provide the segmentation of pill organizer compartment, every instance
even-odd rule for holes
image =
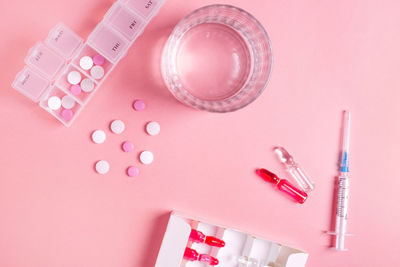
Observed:
[[[261,266],[284,267],[304,267],[306,263],[308,256],[306,252],[248,234],[234,229],[207,223],[201,220],[190,218],[178,213],[173,212],[170,217],[169,221],[161,246],[155,267],[204,267],[209,265],[198,261],[188,261],[182,258],[186,247],[194,249],[200,254],[204,253],[219,259],[219,267],[242,267]],[[200,231],[209,236],[214,236],[225,241],[225,246],[221,248],[213,247],[204,244],[194,243],[189,241],[189,236],[192,228]]]
[[[130,45],[128,40],[126,39],[116,31],[109,27],[105,23],[101,22],[89,36],[87,42],[89,45],[98,51],[107,59],[113,63],[117,63],[126,53]]]
[[[26,58],[25,59],[26,64],[34,68],[39,72],[45,77],[50,80],[54,79],[56,75],[66,64],[66,60],[61,56],[43,44],[40,42],[30,49]]]
[[[104,80],[105,80],[109,73],[113,70],[114,66],[114,64],[112,63],[103,56],[100,52],[95,50],[94,48],[87,44],[86,43],[72,60],[72,65],[88,76],[89,76],[98,83],[100,83]],[[91,57],[93,59],[94,55],[95,57],[96,55],[100,55],[101,56],[105,59],[103,65],[99,65],[104,69],[104,75],[103,77],[99,79],[95,79],[91,76],[90,71],[92,69],[86,70],[84,70],[80,65],[80,61],[82,57],[87,56]]]
[[[48,36],[45,42],[48,46],[68,60],[72,58],[74,54],[83,43],[83,39],[81,38],[71,30],[63,24],[59,23],[50,31]]]
[[[148,20],[152,18],[159,9],[162,4],[163,4],[164,0],[126,0],[123,2],[127,5],[126,6],[133,10],[137,12],[146,19]]]
[[[42,95],[48,89],[50,85],[50,81],[46,79],[39,74],[30,67],[26,66],[22,71],[17,74],[15,79],[12,85],[12,87],[29,98],[35,102],[39,102]]]
[[[83,91],[85,90],[81,90],[81,94],[73,96],[83,105],[87,103],[91,97],[95,92],[98,89],[99,85],[97,81],[93,79],[88,75],[87,74],[76,67],[70,64],[67,68],[56,82],[56,85],[64,90],[70,92],[72,95],[71,90],[73,84],[69,83],[68,80],[68,76],[71,72],[76,71],[81,75],[81,79],[79,83],[77,84],[81,86],[82,89],[82,83],[85,79],[89,79],[89,81],[93,82],[94,87],[88,92]]]
[[[82,105],[78,102],[76,98],[64,90],[54,85],[43,97],[40,102],[40,106],[50,113],[66,126],[70,126],[77,116],[82,109]],[[52,97],[56,97],[61,101],[59,108],[52,108],[48,100]],[[67,97],[70,99],[68,107],[62,98]]]
[[[132,42],[136,39],[136,37],[140,35],[144,28],[145,24],[144,19],[140,16],[117,1],[107,13],[104,18],[104,22],[114,29],[116,30],[129,40]]]

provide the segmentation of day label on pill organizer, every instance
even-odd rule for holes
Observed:
[[[139,13],[147,18],[157,6],[160,1],[161,0],[128,0],[127,3],[128,6],[133,9],[139,12]]]
[[[48,38],[46,40],[46,44],[48,45],[64,57],[66,58],[70,58],[76,50],[82,43],[83,40],[67,27],[60,22],[49,34]]]
[[[142,28],[144,23],[142,18],[121,5],[115,5],[108,15],[107,20],[112,27],[121,33],[130,40],[133,40],[138,34]]]
[[[31,66],[39,70],[41,74],[51,80],[65,64],[65,60],[60,56],[51,50],[41,43],[38,43],[31,51],[30,55],[26,59],[26,63]]]
[[[109,28],[103,24],[100,24],[96,30],[89,37],[89,41],[92,46],[100,52],[107,58],[111,61],[114,62],[118,61],[124,54],[126,52],[128,45],[128,41],[113,30]]]
[[[50,85],[49,81],[43,78],[35,72],[30,69],[29,67],[25,67],[23,71],[18,74],[13,84],[14,88],[36,102],[40,101],[40,98]]]

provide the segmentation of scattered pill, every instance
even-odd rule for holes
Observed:
[[[88,78],[84,78],[80,84],[81,89],[85,92],[90,92],[94,89],[95,85],[93,81]]]
[[[101,160],[97,162],[95,166],[96,171],[100,174],[105,174],[109,171],[110,167],[109,163],[108,162],[104,160]]]
[[[85,56],[81,58],[79,63],[81,68],[85,70],[89,70],[90,69],[93,67],[93,62],[92,58],[88,56]]]
[[[64,109],[63,111],[62,109],[61,116],[65,121],[68,121],[72,119],[74,115],[74,112],[70,109]]]
[[[110,127],[111,131],[116,134],[121,134],[125,129],[125,125],[123,121],[119,120],[115,120],[111,122]]]
[[[70,96],[66,95],[62,98],[61,103],[63,108],[64,107],[66,109],[70,109],[74,107],[75,105],[75,100]]]
[[[93,63],[96,65],[103,65],[105,61],[105,58],[102,56],[98,54],[96,54],[93,58]]]
[[[100,130],[97,130],[93,132],[91,137],[93,142],[97,144],[99,144],[104,143],[106,139],[106,135],[104,131]]]
[[[51,110],[58,110],[61,106],[61,100],[60,98],[56,96],[53,96],[49,98],[47,102],[48,106]]]
[[[131,177],[135,177],[138,176],[139,172],[139,169],[138,168],[134,166],[131,166],[127,168],[127,175]]]
[[[147,123],[146,128],[146,132],[150,135],[154,136],[159,134],[160,132],[160,124],[156,122],[152,121],[152,122]]]
[[[77,71],[72,71],[68,74],[67,78],[68,82],[73,85],[78,84],[80,83],[81,79],[82,78],[80,73]]]
[[[126,141],[122,143],[122,148],[124,152],[129,152],[133,150],[134,148],[134,147],[133,143],[129,141]]]
[[[82,90],[80,86],[81,85],[75,84],[77,85],[73,85],[70,87],[70,91],[73,95],[77,96],[80,95]]]
[[[146,105],[144,101],[142,100],[135,100],[133,104],[133,108],[137,111],[143,111],[146,107]]]
[[[104,75],[104,69],[100,66],[97,65],[93,67],[90,71],[91,76],[95,79],[101,79]]]
[[[150,151],[144,151],[142,152],[141,152],[140,156],[140,160],[142,163],[147,165],[152,163],[154,159],[154,156],[152,152]]]

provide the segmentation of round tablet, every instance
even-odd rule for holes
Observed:
[[[131,166],[127,168],[127,175],[131,177],[135,177],[138,176],[139,172],[139,169],[138,168],[134,166]]]
[[[73,85],[78,84],[80,83],[81,79],[81,74],[77,71],[72,71],[68,74],[67,78],[68,82]]]
[[[90,71],[91,76],[95,79],[101,79],[104,75],[104,69],[100,66],[97,65],[93,67]]]
[[[134,148],[134,147],[133,143],[129,141],[126,141],[122,143],[122,148],[124,152],[129,152],[133,150]]]
[[[109,171],[110,167],[109,163],[108,162],[104,160],[101,160],[97,162],[95,166],[96,171],[100,174],[105,174]]]
[[[96,65],[103,65],[105,61],[105,58],[102,56],[98,54],[96,54],[93,58],[93,63]]]
[[[151,122],[147,123],[146,128],[146,132],[150,135],[155,136],[153,135],[158,135],[160,132],[160,127],[159,123],[152,121],[154,122]]]
[[[73,95],[77,96],[80,95],[82,90],[80,86],[81,85],[75,84],[77,85],[73,85],[70,87],[70,91]]]
[[[142,163],[147,165],[152,163],[154,159],[154,156],[152,152],[148,151],[144,151],[142,152],[141,152],[140,156],[140,160]]]
[[[133,108],[137,111],[143,111],[146,107],[146,105],[144,101],[142,100],[135,100],[133,104]]]
[[[53,96],[49,98],[47,102],[48,106],[51,110],[58,110],[61,106],[61,100],[60,98],[56,96]]]
[[[81,89],[85,92],[90,92],[94,89],[95,85],[93,81],[88,78],[84,78],[80,84]]]
[[[91,138],[92,136],[92,141],[97,144],[99,144],[104,143],[106,139],[106,135],[104,131],[100,130],[97,130],[93,132]]]
[[[93,62],[92,58],[88,56],[85,56],[81,58],[79,64],[82,69],[87,70],[91,69],[93,66]]]
[[[116,134],[121,134],[125,129],[125,125],[123,121],[119,120],[115,120],[111,122],[110,127],[111,131]]]
[[[64,109],[63,111],[62,109],[61,116],[65,121],[68,121],[72,119],[74,115],[74,112],[70,109]]]
[[[63,108],[64,107],[66,109],[70,109],[74,107],[75,105],[75,100],[70,96],[66,95],[62,98],[61,103]]]

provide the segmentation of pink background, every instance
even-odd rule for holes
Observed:
[[[0,46],[1,69],[0,110],[0,267],[79,266],[114,267],[153,266],[167,222],[169,211],[176,210],[237,228],[306,250],[311,254],[307,266],[398,266],[400,230],[398,157],[400,128],[400,37],[399,2],[395,0],[284,1],[246,0],[221,1],[249,10],[265,26],[271,38],[274,56],[274,65],[269,85],[261,97],[245,109],[229,114],[212,114],[193,110],[177,102],[168,92],[162,82],[159,71],[159,58],[162,46],[173,27],[182,17],[196,8],[216,2],[205,0],[169,0],[94,97],[71,128],[66,128],[35,104],[12,89],[10,85],[15,75],[23,66],[23,60],[29,48],[47,36],[47,32],[61,20],[85,38],[111,6],[112,1],[80,0],[36,1],[15,0],[1,1]],[[351,140],[351,193],[348,230],[356,236],[345,239],[349,252],[336,252],[329,249],[330,238],[323,231],[331,229],[331,213],[334,177],[337,173],[341,111],[349,107],[353,116]],[[255,167],[267,167],[282,176],[288,176],[272,152],[273,145],[282,145],[292,152],[316,183],[316,189],[304,205],[294,204],[254,174]],[[159,120],[163,132],[157,137],[146,136],[143,129],[145,121]],[[108,129],[109,122],[116,118],[124,120],[128,128],[121,136],[111,134]],[[150,148],[155,154],[155,162],[148,167],[138,163],[137,152]],[[107,130],[108,140],[102,145],[94,145],[89,138],[91,131],[98,128]],[[94,172],[93,165],[97,159],[107,159],[111,164],[111,171],[102,177]],[[136,97],[147,101],[148,109],[141,113],[131,110],[131,103]],[[141,172],[137,179],[127,178],[125,168],[130,164],[139,165]],[[120,145],[126,139],[132,140],[136,146],[134,154],[121,152]]]

